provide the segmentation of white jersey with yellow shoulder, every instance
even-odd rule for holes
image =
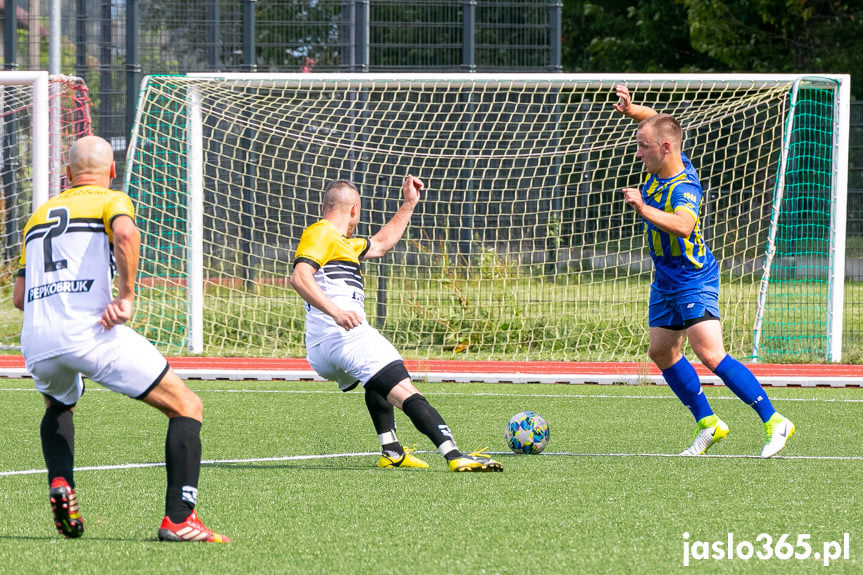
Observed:
[[[28,364],[81,348],[91,343],[94,335],[104,328],[97,322],[112,298],[112,283],[114,272],[112,221],[119,216],[135,217],[132,202],[126,194],[97,186],[79,186],[65,191],[41,205],[29,219],[24,229],[24,247],[20,258],[18,276],[25,276],[24,313],[21,340],[21,350]]]
[[[370,246],[369,240],[362,238],[349,238],[341,234],[330,221],[323,219],[308,227],[302,234],[294,259],[294,265],[300,262],[308,263],[316,269],[314,279],[327,297],[342,309],[359,313],[365,322],[364,300],[365,296],[360,261]],[[305,328],[306,346],[310,347],[328,338],[345,335],[346,330],[338,325],[329,315],[306,303]]]

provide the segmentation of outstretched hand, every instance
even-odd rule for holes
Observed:
[[[424,183],[418,178],[408,174],[403,183],[403,189],[402,187],[405,202],[415,206],[418,203],[420,198],[420,193],[424,188]]]
[[[631,95],[627,86],[620,84],[615,86],[616,95],[619,99],[618,103],[612,106],[615,110],[628,116],[631,114],[631,108],[632,104]]]

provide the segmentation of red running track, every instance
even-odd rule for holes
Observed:
[[[626,374],[661,375],[660,370],[647,362],[577,362],[428,360],[405,360],[406,366],[410,372],[455,373],[531,373],[538,374],[609,375]],[[282,369],[287,371],[312,370],[306,360],[301,358],[177,357],[168,359],[174,369],[263,369],[267,370]],[[793,377],[848,377],[863,378],[863,365],[825,364],[746,364],[756,376],[778,376],[785,375]],[[711,371],[699,364],[694,364],[699,375],[709,375]]]
[[[480,381],[574,383],[630,383],[649,382],[662,383],[660,370],[648,362],[598,362],[406,360],[407,369],[419,379],[434,381]],[[183,377],[201,379],[312,379],[317,378],[304,358],[193,357],[170,357],[169,362]],[[863,387],[863,365],[829,364],[754,364],[746,364],[765,385],[818,385]],[[25,365],[22,356],[0,356],[0,370],[8,377],[19,377]],[[699,363],[694,366],[706,383],[719,383],[718,379]]]

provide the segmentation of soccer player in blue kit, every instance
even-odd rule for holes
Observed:
[[[682,128],[672,116],[658,113],[650,107],[633,104],[627,87],[619,84],[615,89],[619,100],[614,109],[638,122],[636,155],[649,175],[641,188],[623,188],[624,200],[642,219],[648,245],[655,269],[649,300],[649,357],[660,369],[668,385],[691,412],[698,424],[693,443],[681,455],[700,455],[728,434],[730,428],[713,411],[702,391],[697,372],[683,354],[683,346],[686,339],[701,362],[719,377],[730,390],[757,412],[765,425],[766,439],[760,457],[769,458],[781,451],[796,429],[793,423],[775,410],[763,388],[749,369],[726,352],[723,341],[718,304],[719,268],[716,260],[704,241],[699,219],[702,191],[696,170],[682,150]]]

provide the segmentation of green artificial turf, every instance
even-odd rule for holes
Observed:
[[[157,410],[90,384],[76,411],[76,483],[86,531],[80,540],[65,540],[53,530],[38,434],[43,405],[30,380],[0,380],[0,400],[6,409],[0,427],[4,441],[0,461],[0,563],[17,573],[257,573],[667,573],[683,572],[684,543],[749,540],[763,555],[764,533],[776,543],[784,533],[793,547],[806,534],[813,551],[808,559],[691,559],[691,569],[712,573],[790,573],[822,569],[831,573],[860,573],[863,527],[863,453],[852,425],[863,412],[863,389],[769,388],[775,406],[797,424],[797,432],[780,458],[759,460],[764,429],[754,412],[722,387],[704,389],[717,413],[730,425],[731,433],[704,458],[669,457],[688,446],[695,428],[690,416],[667,387],[417,383],[449,424],[462,450],[488,447],[505,466],[504,473],[454,474],[404,415],[397,413],[399,439],[406,445],[416,444],[429,470],[383,470],[375,468],[379,446],[360,392],[342,394],[330,383],[189,381],[204,401],[203,457],[197,509],[206,525],[234,539],[230,545],[159,543],[155,536],[163,514],[165,418]],[[552,438],[543,455],[510,455],[502,438],[508,417],[527,408],[540,413],[549,423]],[[850,559],[835,559],[827,569],[814,556],[827,541],[841,541],[850,533]],[[108,468],[133,464],[156,466]]]

